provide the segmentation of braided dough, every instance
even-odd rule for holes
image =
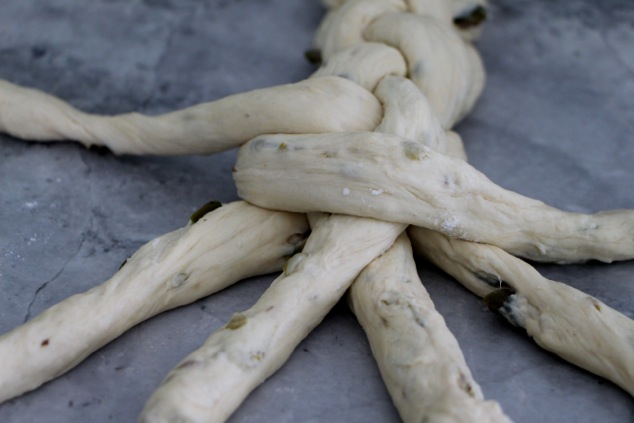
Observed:
[[[317,30],[314,41],[314,47],[319,50],[323,60],[328,61],[335,53],[364,41],[363,30],[377,17],[387,12],[406,11],[406,6],[404,0],[350,0],[341,2],[340,7],[333,8],[325,16]]]
[[[398,50],[380,43],[359,43],[340,51],[336,54],[314,73],[311,78],[326,76],[339,76],[353,81],[367,90],[372,92],[380,81],[387,75],[394,75],[405,76],[407,66],[405,60]]]
[[[405,225],[339,215],[327,216],[313,213],[308,215],[313,230],[302,253],[290,259],[283,273],[252,308],[233,317],[241,322],[239,327],[229,331],[221,329],[212,335],[202,347],[188,356],[170,373],[148,401],[141,416],[143,422],[159,422],[183,419],[194,422],[224,421],[253,389],[283,364],[296,346],[326,314],[365,265],[389,247],[396,237],[405,229]],[[368,81],[382,76],[357,66],[351,74],[353,79]],[[320,69],[323,74],[335,72],[341,62],[346,63],[350,54],[343,54],[330,60],[334,65]],[[394,95],[397,91],[386,91],[381,99],[384,105],[395,107],[402,99]],[[382,126],[406,129],[408,125],[404,120],[399,126],[389,122],[397,117],[384,115]],[[373,55],[376,51],[375,47],[362,45],[352,56],[363,54]],[[242,358],[250,354],[258,358],[247,363]],[[232,392],[231,400],[227,401],[222,394]],[[243,324],[248,319],[250,326],[237,331]],[[369,78],[368,73],[378,75]],[[232,328],[233,324],[229,322],[227,327]],[[375,250],[378,245],[382,250]]]
[[[325,210],[379,218],[383,221],[348,216],[309,214],[314,231],[304,252],[290,260],[284,273],[253,308],[238,314],[197,351],[181,362],[146,405],[143,421],[211,421],[228,417],[250,390],[279,367],[302,338],[317,324],[367,262],[386,250],[407,224],[423,225],[454,237],[499,245],[512,253],[539,260],[574,261],[595,258],[608,261],[633,257],[632,211],[611,212],[588,216],[559,212],[541,203],[498,188],[471,167],[447,156],[466,159],[460,137],[448,129],[469,111],[483,88],[484,74],[479,57],[469,42],[476,33],[467,26],[458,30],[452,23],[465,14],[478,14],[479,2],[418,0],[328,0],[330,10],[315,41],[326,61],[311,79],[300,83],[253,91],[157,117],[129,114],[110,117],[88,115],[51,96],[0,81],[0,131],[35,140],[68,139],[110,147],[115,153],[154,154],[210,153],[234,147],[256,137],[241,150],[236,176],[242,196],[259,205],[301,211]],[[279,248],[252,262],[254,269],[217,257],[218,249],[199,233],[202,224],[161,238],[142,248],[113,279],[85,294],[71,298],[0,339],[0,355],[7,344],[5,365],[15,368],[5,399],[53,377],[139,320],[210,293],[242,277],[281,265]],[[568,288],[544,280],[522,262],[495,247],[445,238],[439,233],[419,228],[409,230],[420,244],[423,231],[430,233],[422,250],[435,251],[458,268],[472,256],[482,260],[470,266],[463,277],[474,291],[489,293],[493,276],[508,280],[514,290],[495,308],[523,327],[546,348],[631,390],[632,322],[607,306]],[[402,326],[420,329],[419,313],[428,313],[425,329],[441,348],[431,349],[414,341],[412,348],[422,348],[450,383],[446,393],[439,384],[427,392],[436,399],[432,405],[399,396],[399,390],[411,383],[409,372],[393,378],[399,369],[379,361],[399,409],[408,420],[423,414],[439,420],[457,415],[446,403],[457,394],[472,393],[474,398],[459,398],[463,411],[485,408],[501,420],[507,419],[493,403],[484,403],[458,349],[419,284],[414,292],[403,294],[418,298],[402,309],[412,312]],[[385,284],[371,295],[361,294],[378,272],[406,264],[400,275],[412,273],[411,253],[403,234],[393,251],[401,257],[393,264],[392,253],[377,259],[362,274],[351,295],[355,309],[364,323],[381,316],[382,308],[374,316],[360,311],[372,309],[372,295],[394,306],[406,303]],[[225,268],[227,278],[204,286],[179,268],[183,255],[209,272]],[[578,335],[575,324],[566,319],[564,309],[590,316],[587,326],[610,336]],[[26,374],[18,360],[43,350],[57,352],[47,361],[35,360],[42,370]],[[394,354],[393,343],[380,339],[394,335],[368,329],[375,350]],[[101,315],[106,324],[74,319],[80,310],[112,306]],[[72,335],[88,339],[88,349],[55,350]],[[282,240],[282,250],[287,253],[299,246],[301,230]],[[260,249],[262,245],[248,238],[221,246],[234,254],[246,243]],[[218,262],[199,263],[188,250],[203,254],[210,247]],[[158,302],[125,308],[113,294],[139,302],[148,298]],[[240,202],[231,218],[257,221],[239,207],[259,210]],[[342,132],[338,135],[279,135],[281,134]],[[621,337],[609,333],[610,324],[619,327]],[[158,284],[140,287],[138,283],[149,278]],[[305,218],[295,215],[297,226],[305,228]],[[139,287],[143,297],[128,294]],[[482,277],[482,269],[496,269]],[[446,243],[459,246],[444,250]],[[236,394],[227,400],[227,390]],[[291,215],[267,211],[270,215]]]
[[[444,128],[451,128],[471,110],[476,100],[480,95],[484,86],[484,69],[480,58],[472,45],[462,39],[451,26],[428,16],[420,16],[409,13],[387,13],[380,16],[365,29],[364,36],[368,41],[381,42],[397,48],[404,56],[408,64],[408,76],[429,100],[437,117]]]

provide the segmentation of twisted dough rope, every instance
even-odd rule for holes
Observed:
[[[210,154],[234,148],[262,133],[305,133],[372,130],[381,119],[381,108],[374,96],[344,78],[331,77],[301,81],[297,83],[250,91],[159,116],[148,116],[132,113],[115,116],[101,116],[84,113],[59,99],[36,90],[22,87],[0,80],[0,131],[20,138],[38,141],[59,140],[75,140],[85,145],[106,147],[116,154],[147,154],[164,155],[187,154]],[[312,114],[304,113],[309,108]]]
[[[513,254],[535,260],[565,263],[595,259],[607,262],[634,258],[634,210],[619,210],[588,215],[563,212],[497,186],[465,162],[442,155],[413,141],[385,134],[356,132],[312,135],[264,135],[250,141],[241,148],[235,168],[234,178],[241,198],[264,208],[302,212],[320,211],[370,217],[382,220],[411,224],[436,230],[451,237],[495,245]]]
[[[281,270],[286,258],[300,248],[308,226],[304,215],[267,211],[242,202],[235,202],[208,213],[194,224],[162,236],[146,244],[130,257],[112,278],[86,292],[72,296],[48,309],[26,323],[0,337],[0,403],[37,387],[71,369],[92,353],[137,324],[161,312],[196,301],[247,277]],[[260,228],[253,232],[254,224]]]
[[[457,342],[445,324],[443,318],[435,309],[432,301],[419,278],[408,237],[402,233],[390,250],[370,263],[355,280],[350,289],[348,298],[352,309],[368,337],[372,351],[388,390],[404,422],[439,421],[470,422],[510,422],[504,414],[496,401],[483,401],[483,394],[471,374]]]
[[[574,364],[612,381],[634,397],[634,321],[593,297],[564,284],[546,279],[528,264],[493,246],[472,243],[448,238],[437,232],[411,226],[409,233],[416,250],[477,295],[484,297],[491,309],[499,312],[514,325],[525,328],[527,332],[541,347],[554,353]]]

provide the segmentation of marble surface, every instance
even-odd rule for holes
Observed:
[[[488,71],[487,87],[474,112],[457,128],[464,137],[471,163],[500,185],[569,211],[588,212],[634,206],[634,5],[631,1],[569,2],[493,0],[487,29],[478,45]],[[251,89],[301,80],[314,70],[302,57],[324,12],[317,1],[249,0],[236,1],[154,0],[37,1],[3,0],[0,6],[0,78],[47,91],[86,111],[109,114],[133,111],[155,114]],[[4,333],[71,294],[81,292],[107,279],[130,254],[147,241],[185,224],[190,213],[211,198],[229,202],[237,198],[230,172],[236,151],[205,157],[119,157],[93,152],[70,142],[35,144],[0,135],[0,333]],[[34,391],[0,405],[0,422],[133,422],[147,398],[169,369],[238,311],[248,308],[272,281],[272,275],[243,281],[217,294],[142,323],[91,356],[70,372]],[[497,399],[516,422],[634,422],[634,401],[623,390],[540,349],[529,337],[486,310],[482,302],[438,270],[420,262],[420,274],[437,307],[460,342],[468,362],[487,398]],[[346,306],[340,303],[297,349],[287,364],[253,393],[230,419],[232,423],[261,422],[385,422],[399,421],[372,359],[365,336]],[[537,268],[546,276],[588,292],[628,316],[634,318],[634,261],[609,264],[541,265]]]

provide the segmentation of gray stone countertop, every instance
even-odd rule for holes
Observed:
[[[471,114],[458,128],[465,141],[471,163],[500,185],[569,211],[588,212],[634,206],[634,4],[630,1],[590,1],[566,2],[493,0],[488,25],[478,46],[487,68],[487,89]],[[135,111],[156,114],[256,88],[301,80],[314,70],[302,57],[324,12],[317,1],[249,0],[236,1],[152,0],[37,1],[3,0],[0,4],[0,78],[47,91],[86,111],[107,114]],[[125,258],[151,239],[184,225],[192,211],[212,198],[226,202],[238,199],[230,173],[236,151],[205,157],[121,157],[89,151],[76,143],[29,143],[0,135],[0,333],[4,333],[71,294],[82,292],[109,278]],[[245,280],[219,293],[144,322],[95,353],[70,372],[32,392],[0,405],[1,423],[133,422],[150,394],[173,365],[229,319],[232,313],[248,308],[268,286],[273,275]],[[634,401],[625,391],[540,349],[523,331],[517,330],[486,309],[481,301],[440,271],[420,261],[421,278],[462,347],[467,360],[486,397],[497,400],[516,422],[634,422]],[[364,334],[343,302],[301,344],[284,367],[252,393],[229,421],[234,422],[385,422],[399,421],[374,363]],[[632,318],[634,314],[634,260],[610,264],[538,265],[541,274],[585,291]]]

